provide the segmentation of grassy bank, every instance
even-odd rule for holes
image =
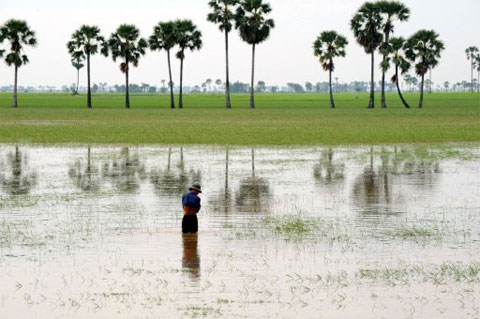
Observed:
[[[328,95],[320,94],[288,95],[257,95],[257,110],[248,110],[248,95],[237,95],[233,97],[234,110],[224,110],[224,97],[220,95],[186,95],[184,110],[169,110],[168,95],[132,95],[132,110],[123,109],[123,95],[112,94],[94,95],[94,110],[85,109],[85,96],[73,97],[66,94],[22,94],[19,98],[20,109],[10,109],[11,94],[0,94],[0,143],[46,143],[137,144],[219,144],[242,145],[316,145],[408,143],[480,142],[480,94],[436,94],[426,95],[425,109],[404,109],[396,95],[389,95],[389,109],[366,110],[368,96],[364,94],[336,94],[337,110],[329,110]],[[419,97],[415,94],[407,94],[407,98],[415,107]]]

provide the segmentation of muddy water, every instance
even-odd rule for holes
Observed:
[[[85,147],[56,148],[3,145],[0,149],[0,318],[158,318],[197,317],[216,318],[478,318],[480,301],[480,147],[422,146],[335,148],[265,148],[175,147],[119,148]],[[182,236],[180,197],[192,182],[200,182],[203,188],[199,235]]]

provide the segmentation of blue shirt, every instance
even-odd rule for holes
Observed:
[[[193,193],[191,191],[190,193],[184,194],[182,197],[182,205],[187,207],[192,208],[199,210],[200,210],[201,205],[201,198]]]

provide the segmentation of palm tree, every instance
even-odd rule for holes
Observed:
[[[170,103],[171,109],[175,109],[175,105],[173,89],[174,83],[172,78],[171,63],[170,52],[173,47],[177,44],[177,36],[178,36],[176,23],[172,21],[167,22],[160,22],[154,27],[154,31],[149,40],[150,49],[154,51],[157,50],[159,51],[164,50],[167,52],[169,75],[170,99]]]
[[[474,78],[475,60],[479,51],[480,50],[476,47],[472,46],[468,48],[467,48],[465,52],[467,56],[467,60],[470,60],[471,62],[471,91],[473,94],[474,90],[474,84],[473,86]]]
[[[84,66],[83,62],[84,58],[84,55],[82,51],[74,51],[76,52],[72,52],[72,57],[71,61],[72,65],[77,71],[77,82],[75,90],[73,93],[73,95],[78,95],[79,85],[79,75],[80,71]]]
[[[226,108],[231,109],[230,89],[229,72],[229,34],[233,26],[233,22],[235,17],[234,12],[235,7],[239,4],[239,0],[210,0],[209,5],[212,10],[207,16],[207,20],[211,22],[219,25],[220,31],[224,32],[225,36],[226,64],[226,80],[225,84],[226,88]]]
[[[345,48],[348,44],[347,40],[344,36],[340,35],[335,31],[323,31],[318,37],[313,46],[314,50],[314,55],[319,58],[320,63],[322,63],[323,68],[325,71],[329,71],[329,82],[330,96],[331,108],[335,108],[332,89],[332,73],[335,67],[334,64],[333,59],[337,57],[345,57],[346,53]]]
[[[180,81],[179,104],[179,108],[182,109],[183,107],[183,68],[185,56],[185,50],[187,49],[191,51],[200,50],[202,46],[201,33],[193,23],[191,20],[178,20],[175,22],[178,33],[177,36],[177,45],[180,46],[176,56],[180,61]]]
[[[407,59],[408,58],[412,63],[416,63],[415,67],[417,75],[421,76],[421,83],[420,87],[421,93],[420,97],[419,108],[423,107],[425,75],[430,69],[432,69],[438,65],[441,54],[445,47],[442,41],[438,40],[439,36],[434,30],[420,30],[411,37],[408,40],[405,45]]]
[[[91,92],[91,83],[90,60],[91,56],[97,54],[100,48],[104,46],[105,40],[100,34],[100,29],[96,26],[82,25],[79,29],[72,34],[72,40],[67,43],[67,47],[69,52],[72,56],[77,52],[82,52],[85,54],[87,63],[87,107],[92,109]]]
[[[351,28],[357,41],[364,49],[366,53],[371,55],[371,78],[370,99],[368,108],[374,108],[375,103],[374,96],[374,88],[375,84],[374,79],[374,58],[375,52],[382,42],[383,36],[381,32],[382,25],[382,18],[376,5],[370,2],[365,2],[360,8],[351,20]]]
[[[17,88],[18,80],[18,69],[29,62],[28,56],[24,54],[24,46],[30,46],[35,47],[37,44],[37,40],[35,36],[35,32],[31,30],[26,21],[21,20],[11,19],[6,22],[5,24],[0,27],[0,43],[6,40],[10,45],[10,50],[6,52],[5,61],[8,66],[14,66],[15,69],[14,86],[13,102],[12,107],[17,108],[18,106]]]
[[[477,83],[477,93],[480,93],[480,54],[478,54],[475,58],[475,64],[476,70],[478,74]]]
[[[207,84],[209,92],[211,92],[211,85],[213,81],[211,80],[213,79],[207,79],[205,83]]]
[[[275,27],[274,20],[272,19],[267,19],[266,17],[272,10],[269,3],[264,3],[263,0],[242,0],[239,7],[237,9],[235,17],[236,27],[240,31],[240,36],[244,42],[246,42],[252,46],[252,68],[250,94],[250,108],[255,109],[254,92],[255,49],[257,45],[267,40],[270,34],[271,29]]]
[[[216,91],[218,92],[219,89],[223,83],[221,79],[217,79],[215,82],[216,86]]]
[[[137,67],[139,62],[140,57],[146,53],[146,48],[148,47],[148,43],[144,38],[139,38],[140,34],[139,29],[134,25],[121,24],[118,28],[115,33],[112,33],[109,39],[105,44],[102,50],[102,53],[107,56],[110,50],[114,62],[117,58],[121,58],[124,60],[120,65],[120,70],[125,73],[126,83],[125,87],[126,93],[125,108],[130,109],[129,88],[129,69],[131,64],[135,67]]]
[[[404,38],[400,37],[396,38],[390,38],[388,45],[383,48],[385,55],[381,65],[384,74],[390,67],[390,61],[395,65],[395,74],[391,79],[393,83],[396,83],[397,90],[400,98],[402,102],[406,108],[411,108],[404,98],[401,91],[400,87],[399,78],[399,70],[401,70],[401,75],[406,74],[409,70],[411,65],[405,56],[404,52],[404,48],[406,41]]]
[[[393,22],[396,20],[401,21],[407,21],[410,16],[410,10],[403,3],[395,1],[387,1],[383,0],[375,3],[383,19],[383,24],[384,40],[383,45],[388,46],[391,33],[395,32],[394,31],[394,26]],[[385,69],[382,73],[382,90],[381,97],[382,109],[387,107],[385,95]],[[388,52],[383,52],[383,61],[385,62],[388,57]]]

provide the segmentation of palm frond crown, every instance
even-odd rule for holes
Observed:
[[[34,47],[38,44],[35,32],[29,27],[26,21],[21,20],[11,19],[4,23],[0,28],[0,42],[8,41],[9,49],[0,52],[0,55],[4,55],[6,52],[5,59],[6,64],[10,66],[14,65],[17,67],[21,67],[29,62],[28,56],[24,52],[25,47],[28,46]]]
[[[416,73],[421,76],[427,73],[429,69],[433,69],[438,65],[441,54],[445,47],[443,42],[439,39],[439,35],[433,30],[420,30],[408,39],[405,45],[406,56],[411,62],[415,64]]]
[[[358,44],[364,47],[365,52],[369,54],[375,52],[376,50],[381,44],[383,40],[383,34],[381,33],[382,23],[382,18],[376,4],[369,2],[365,2],[360,8],[351,20],[350,25]]]
[[[241,39],[249,44],[258,44],[266,41],[269,37],[271,31],[275,26],[274,20],[266,17],[271,13],[272,9],[269,3],[264,3],[263,0],[242,0],[237,10],[235,16],[235,26],[239,31]]]
[[[345,49],[348,44],[348,40],[344,36],[340,35],[335,31],[325,31],[320,34],[316,40],[313,45],[314,55],[319,58],[320,63],[322,63],[324,70],[334,71],[334,66],[333,59],[337,57],[345,57],[346,53]]]
[[[207,16],[207,20],[213,23],[218,24],[219,30],[223,32],[223,31],[230,32],[233,27],[233,23],[235,19],[235,12],[236,7],[239,3],[239,0],[209,0],[209,7],[211,8],[211,12]]]
[[[121,58],[125,61],[121,63],[120,68],[122,72],[126,72],[126,71],[130,62],[134,67],[138,66],[140,57],[144,55],[148,47],[148,43],[145,39],[141,38],[139,29],[133,25],[121,24],[114,34],[113,32],[107,42],[108,50],[111,54],[114,62],[119,58]]]

